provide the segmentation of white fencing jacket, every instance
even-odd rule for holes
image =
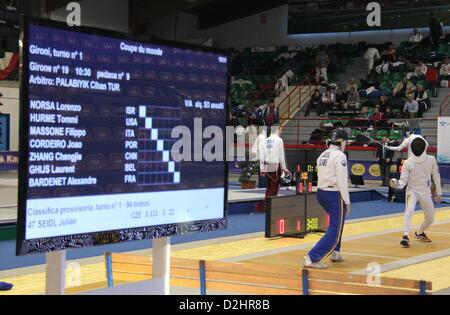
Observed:
[[[286,164],[284,145],[283,140],[279,136],[275,134],[271,134],[268,138],[264,140],[262,147],[260,158],[260,166],[261,172],[277,172],[278,168],[281,167],[281,171],[287,169]]]
[[[331,145],[330,148],[321,154],[317,161],[318,173],[318,189],[328,191],[339,191],[343,200],[344,200],[345,204],[349,205],[350,201],[348,185],[348,164],[346,155],[342,152],[338,146]]]
[[[442,195],[441,179],[438,164],[436,160],[433,156],[427,155],[426,151],[419,157],[417,157],[413,154],[404,164],[398,188],[402,189],[408,184],[407,193],[412,192],[421,195],[426,194],[430,194],[431,192],[430,188],[433,180],[436,188],[436,195]]]
[[[262,157],[263,157],[265,141],[267,138],[267,133],[266,131],[262,131],[257,137],[255,140],[255,142],[251,145],[250,150],[250,157],[251,161],[261,161]],[[256,127],[254,132],[258,132],[257,131]]]

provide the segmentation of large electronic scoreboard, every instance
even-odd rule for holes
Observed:
[[[329,225],[329,216],[316,200],[316,193],[306,193],[302,194],[289,196],[284,196],[269,198],[267,202],[266,213],[266,221],[265,238],[286,237],[301,237],[309,233],[317,232],[326,230]]]
[[[228,57],[221,52],[178,44],[141,42],[131,40],[124,35],[83,28],[72,28],[59,24],[35,20],[24,23],[21,43],[22,55],[19,211],[17,254],[23,255],[127,241],[147,239],[226,228],[226,179],[227,167],[224,159],[205,159],[202,153],[213,136],[225,135],[228,85]],[[215,153],[224,151],[225,141],[216,141]]]

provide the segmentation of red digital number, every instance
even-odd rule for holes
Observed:
[[[281,235],[285,234],[285,222],[286,224],[285,220],[279,220],[279,234]]]

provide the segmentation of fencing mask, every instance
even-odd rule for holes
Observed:
[[[418,137],[414,139],[411,144],[411,150],[415,157],[419,157],[423,155],[426,151],[427,147],[427,143],[422,137]]]
[[[345,151],[346,143],[347,145],[348,136],[347,132],[343,129],[341,128],[337,128],[339,129],[332,130],[329,135],[329,139],[327,141],[327,145],[329,146],[332,144],[337,146],[341,148],[342,151]]]

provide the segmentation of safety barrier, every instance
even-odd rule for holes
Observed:
[[[440,117],[449,116],[450,114],[450,93],[449,93],[440,105]]]
[[[283,268],[252,264],[213,262],[182,259],[171,259],[171,285],[175,286],[199,289],[201,295],[206,295],[209,290],[221,291],[239,294],[268,295],[345,295],[349,294],[356,295],[431,295],[432,282],[379,277],[374,279],[367,276],[333,272],[284,267]],[[150,280],[152,276],[152,258],[147,256],[107,253],[105,257],[108,282],[109,287],[126,283]]]

